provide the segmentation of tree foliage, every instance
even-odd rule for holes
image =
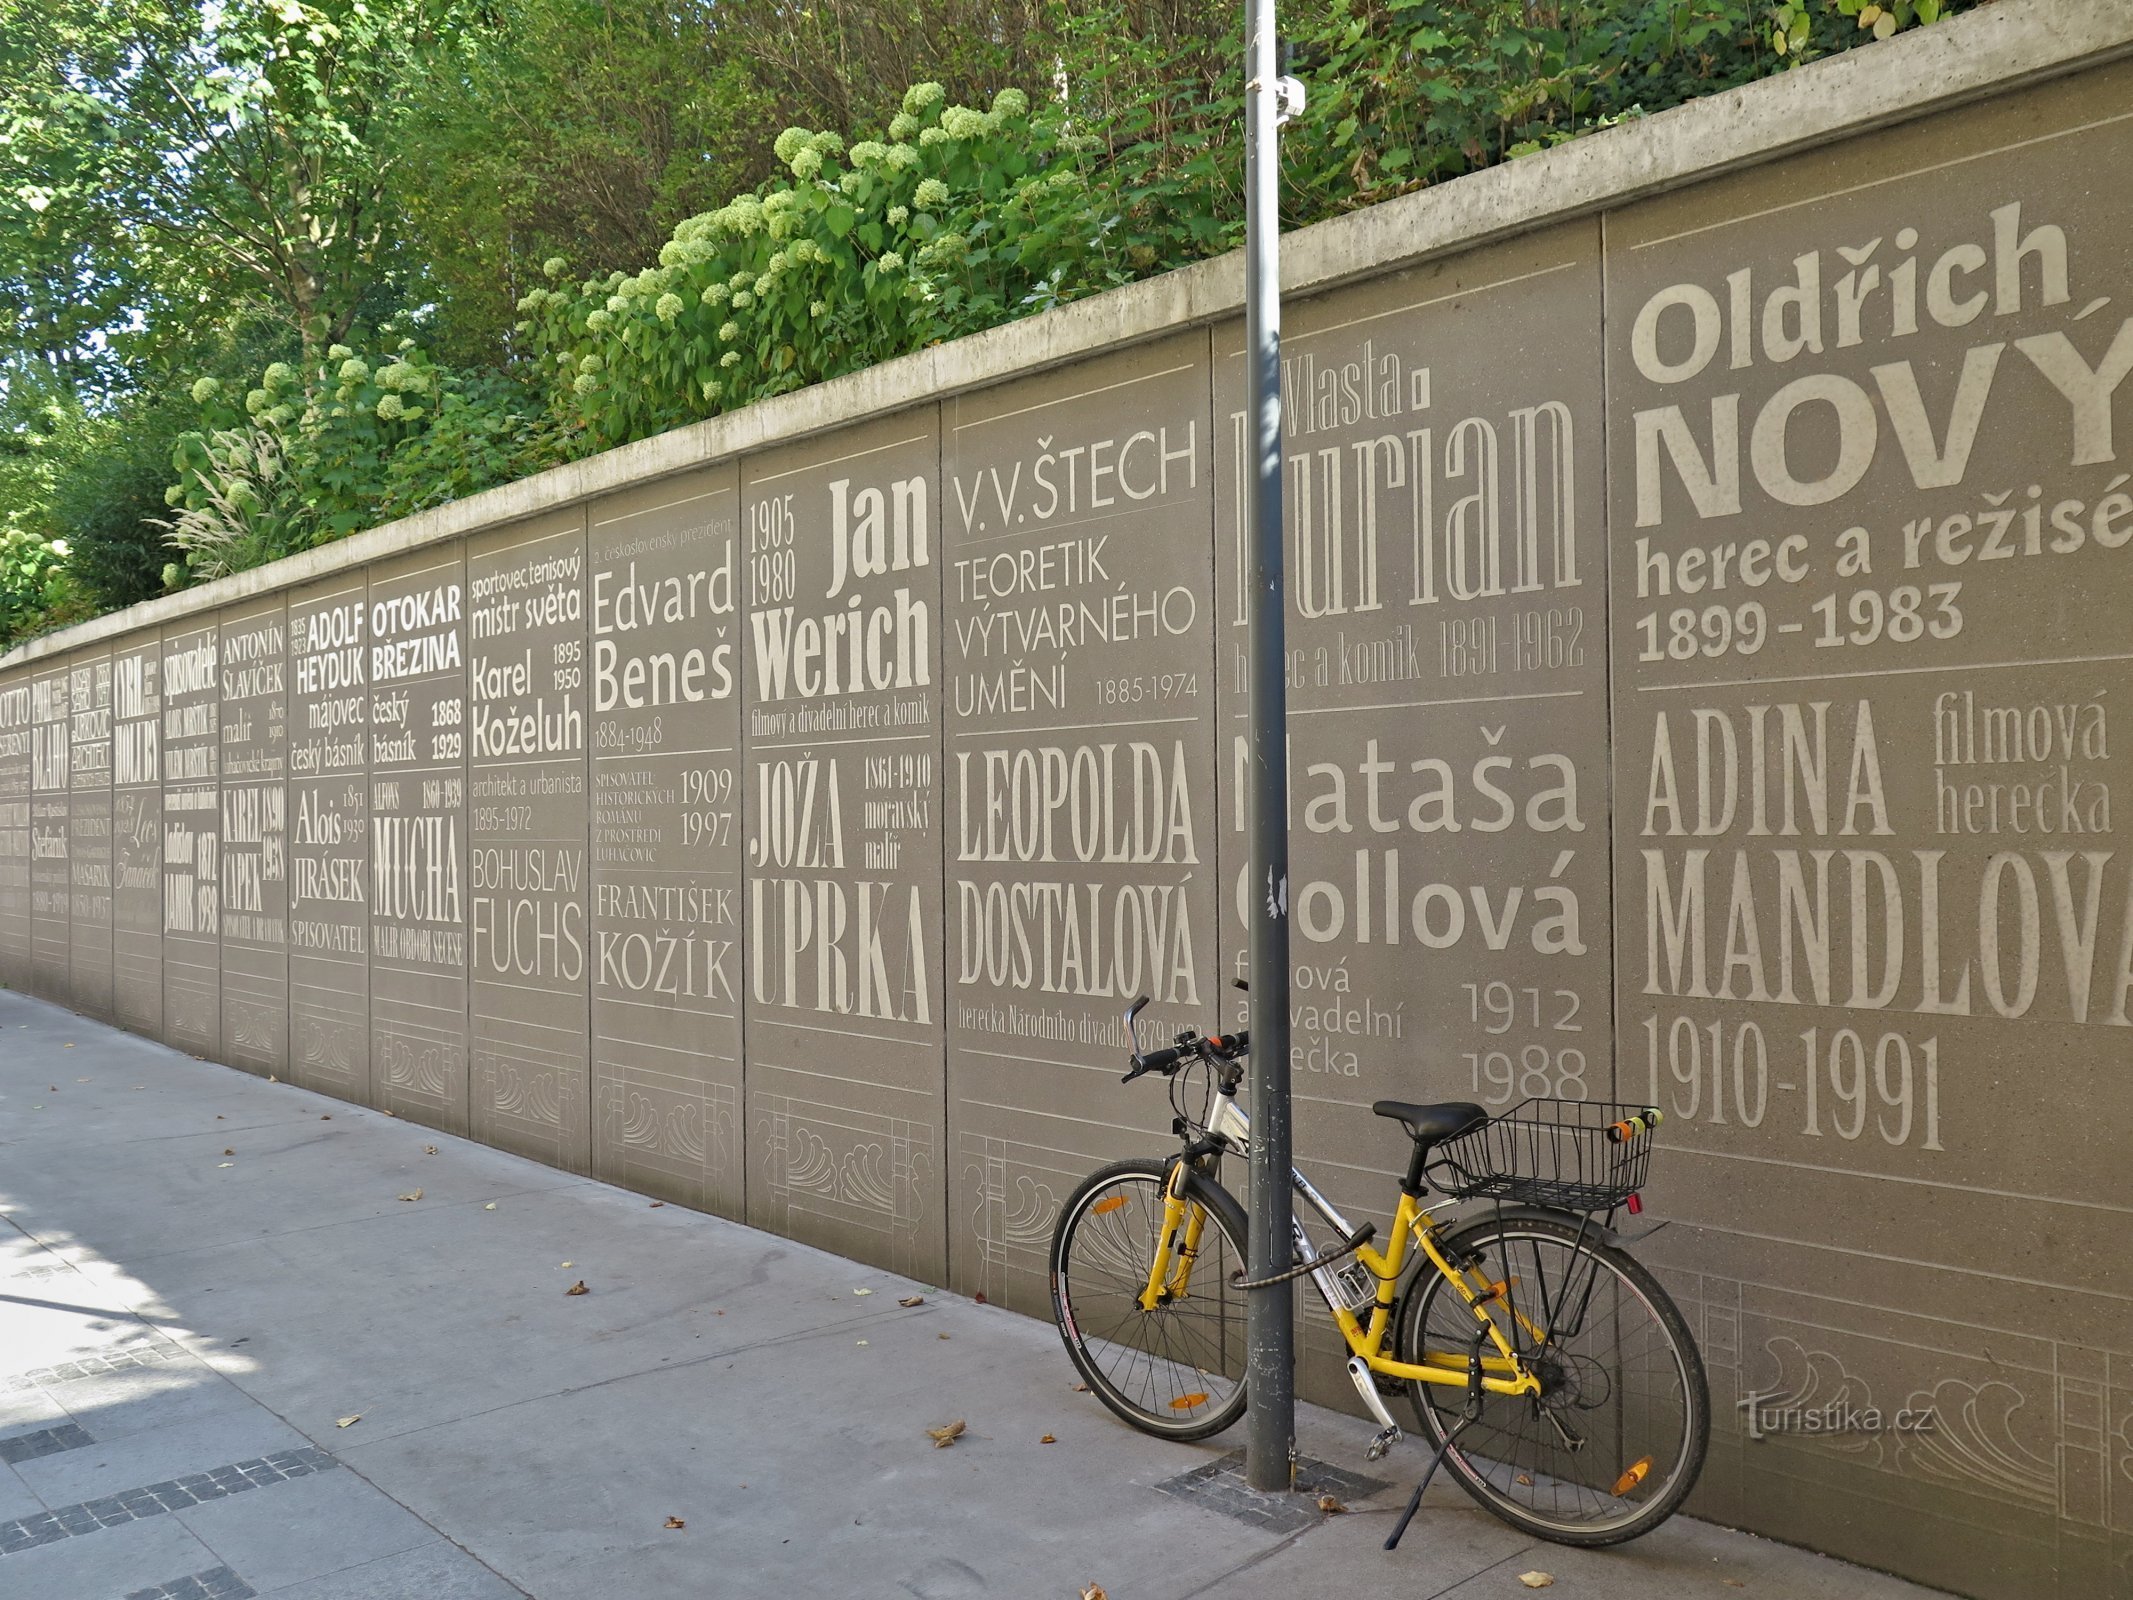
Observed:
[[[563,461],[1228,250],[1242,234],[1240,18],[1229,0],[180,0],[0,0],[0,632],[0,639],[309,546]],[[1283,135],[1283,221],[1305,225],[1937,18],[1961,0],[1300,0],[1283,11],[1310,103]]]

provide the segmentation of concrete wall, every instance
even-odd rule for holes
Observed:
[[[1975,1595],[2133,1595],[2133,1332],[2124,1246],[2133,1050],[2133,863],[2115,841],[2133,774],[2119,715],[2133,682],[2133,386],[2133,18],[2120,3],[2010,4],[1294,236],[1287,343],[1299,1147],[1339,1201],[1376,1212],[1401,1149],[1371,1098],[1620,1096],[1669,1110],[1649,1205],[1675,1224],[1651,1241],[1711,1365],[1719,1428],[1697,1510]],[[0,664],[0,979],[204,1054],[1041,1313],[1052,1211],[1089,1166],[1162,1143],[1161,1095],[1117,1087],[1120,1003],[1146,989],[1157,1025],[1231,1019],[1243,926],[1240,273],[1225,260],[668,435],[22,648]],[[1934,1412],[1930,1431],[1769,1432],[1738,1407],[1751,1394],[1812,1408]],[[1313,1332],[1306,1388],[1340,1400],[1332,1343]]]

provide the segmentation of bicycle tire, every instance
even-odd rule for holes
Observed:
[[[1554,1375],[1553,1400],[1488,1395],[1480,1418],[1444,1455],[1454,1479],[1486,1510],[1521,1531],[1563,1545],[1598,1548],[1638,1538],[1675,1514],[1694,1487],[1709,1449],[1710,1399],[1703,1364],[1684,1318],[1657,1279],[1633,1257],[1579,1229],[1580,1219],[1510,1214],[1480,1218],[1451,1232],[1439,1246],[1453,1262],[1480,1254],[1482,1276],[1492,1283],[1526,1284],[1525,1310],[1552,1301],[1541,1258],[1544,1249],[1568,1257],[1568,1299],[1585,1298],[1580,1328],[1618,1329],[1644,1311],[1664,1348],[1649,1364],[1650,1380],[1633,1384],[1601,1358],[1512,1324],[1518,1348]],[[1417,1361],[1426,1345],[1446,1355],[1456,1329],[1476,1329],[1472,1312],[1439,1273],[1426,1269],[1405,1291],[1396,1316],[1396,1348],[1402,1360]],[[1409,1382],[1409,1397],[1428,1443],[1441,1449],[1467,1401],[1465,1388]],[[1562,1447],[1556,1427],[1586,1430],[1576,1453]],[[1579,1286],[1574,1263],[1583,1256],[1595,1263],[1589,1291]],[[1647,1399],[1658,1412],[1678,1406],[1678,1415],[1627,1420]],[[1667,1472],[1652,1472],[1668,1436],[1677,1436]],[[1646,1471],[1623,1489],[1641,1456]],[[1581,1452],[1596,1441],[1603,1449],[1589,1460]]]
[[[1246,1267],[1247,1222],[1241,1204],[1225,1190],[1204,1180],[1195,1190],[1229,1255],[1211,1249],[1204,1233],[1189,1303],[1142,1311],[1131,1297],[1144,1287],[1160,1224],[1163,1187],[1171,1164],[1160,1160],[1126,1160],[1103,1167],[1084,1180],[1059,1211],[1049,1260],[1053,1313],[1071,1360],[1096,1396],[1118,1417],[1146,1434],[1178,1441],[1202,1440],[1231,1426],[1244,1411],[1244,1295],[1232,1287]],[[1124,1202],[1099,1213],[1093,1208],[1115,1198]],[[1211,1326],[1186,1318],[1204,1319],[1211,1307]],[[1218,1286],[1211,1294],[1205,1287],[1210,1275]]]

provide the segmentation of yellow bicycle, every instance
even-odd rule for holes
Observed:
[[[1200,1440],[1231,1426],[1244,1411],[1245,1293],[1289,1278],[1308,1278],[1326,1305],[1347,1350],[1350,1380],[1380,1428],[1369,1453],[1376,1460],[1402,1436],[1385,1400],[1405,1392],[1425,1438],[1469,1494],[1494,1515],[1532,1535],[1580,1547],[1617,1544],[1647,1532],[1676,1511],[1694,1486],[1707,1450],[1710,1403],[1703,1365],[1681,1312],[1610,1227],[1618,1208],[1632,1209],[1648,1168],[1657,1110],[1593,1102],[1532,1099],[1495,1118],[1473,1103],[1376,1102],[1373,1111],[1404,1126],[1412,1147],[1384,1251],[1373,1250],[1374,1225],[1352,1226],[1299,1170],[1293,1266],[1259,1284],[1247,1281],[1247,1213],[1218,1180],[1221,1161],[1248,1149],[1249,1120],[1237,1100],[1249,1038],[1182,1032],[1170,1048],[1143,1050],[1136,1027],[1144,996],[1126,1011],[1132,1063],[1125,1082],[1155,1072],[1169,1079],[1180,1151],[1164,1160],[1122,1160],[1091,1174],[1062,1206],[1049,1267],[1055,1317],[1073,1362],[1098,1398],[1133,1427],[1174,1440]],[[1315,1243],[1309,1214],[1331,1238]]]

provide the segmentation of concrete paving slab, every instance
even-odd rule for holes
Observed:
[[[435,1537],[413,1549],[278,1588],[260,1591],[263,1600],[417,1600],[521,1600],[525,1593],[443,1539]]]
[[[107,1444],[155,1430],[257,1411],[257,1403],[204,1362],[188,1360],[86,1378],[52,1391],[70,1416],[98,1441]]]
[[[726,1596],[1071,1596],[1093,1581],[1121,1600],[1272,1599],[1385,1589],[1418,1596],[1524,1594],[1516,1572],[1546,1569],[1582,1600],[1725,1598],[1727,1575],[1776,1600],[1926,1600],[1926,1591],[1680,1518],[1625,1552],[1586,1555],[1532,1543],[1441,1486],[1397,1554],[1377,1548],[1423,1457],[1412,1445],[1377,1466],[1362,1461],[1368,1425],[1308,1406],[1298,1420],[1304,1453],[1391,1486],[1286,1539],[1157,1493],[1154,1486],[1233,1450],[1234,1436],[1188,1447],[1141,1437],[1080,1392],[1052,1327],[796,1244],[153,1047],[35,1002],[0,993],[0,1271],[0,1349],[77,1350],[78,1360],[0,1392],[21,1432],[74,1417],[97,1441],[21,1464],[17,1512],[74,1505],[79,1534],[0,1556],[0,1594],[98,1600],[223,1565],[258,1593],[302,1600],[722,1600]],[[184,1475],[308,1443],[340,1457],[240,1492]],[[202,1488],[106,1528],[80,1505],[189,1480]],[[961,1417],[968,1431],[938,1451],[923,1430]],[[86,1092],[70,1100],[54,1065],[61,1050]]]
[[[0,1523],[29,1516],[38,1511],[48,1509],[14,1470],[12,1466],[0,1465]]]
[[[73,1537],[0,1556],[0,1592],[27,1600],[108,1600],[221,1564],[209,1550],[175,1518],[165,1516]]]
[[[180,1520],[258,1591],[266,1592],[422,1547],[438,1537],[434,1529],[350,1471],[335,1469],[181,1511]]]

